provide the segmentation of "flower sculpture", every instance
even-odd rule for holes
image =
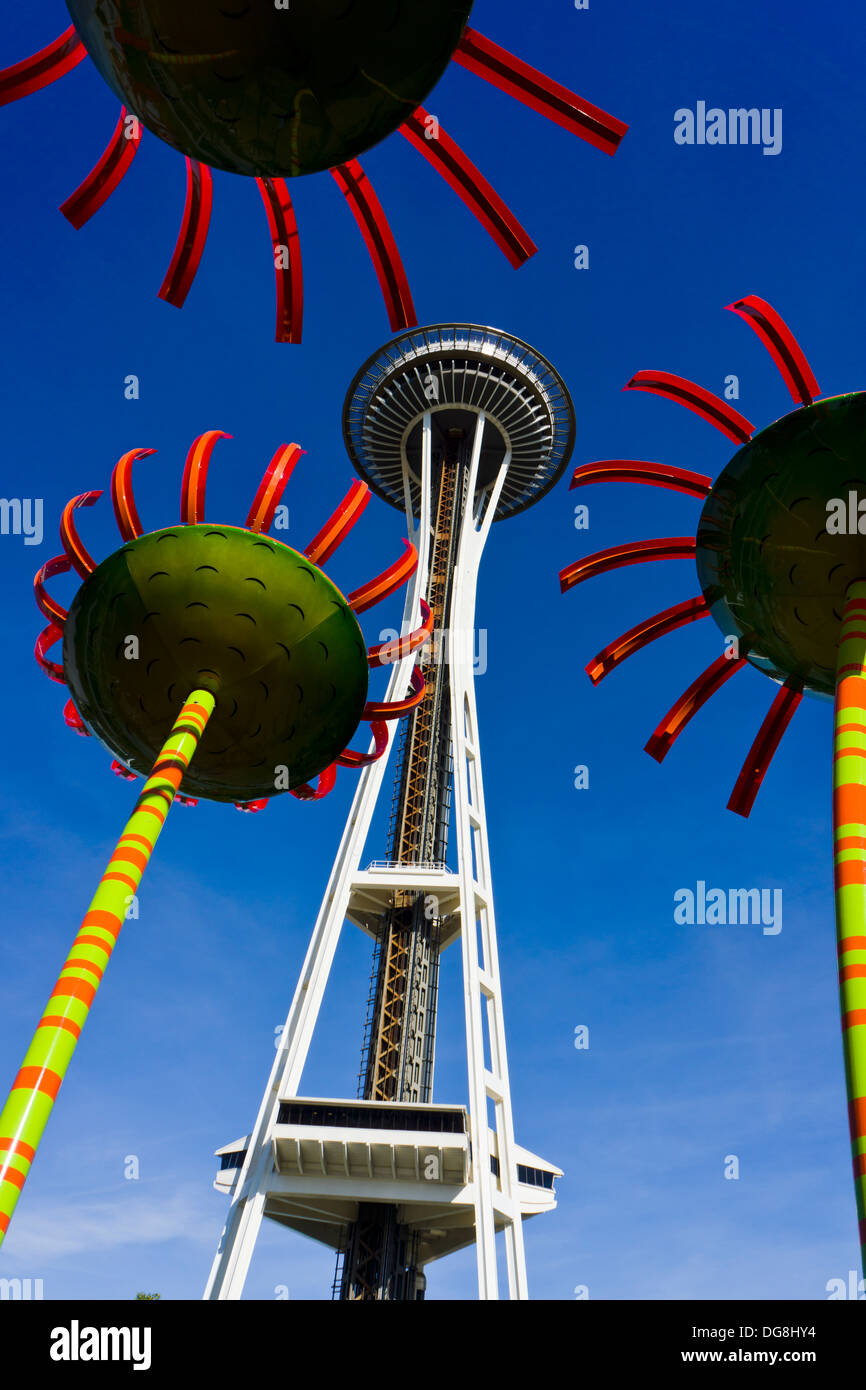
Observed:
[[[37,640],[36,660],[51,679],[69,685],[65,722],[82,735],[95,734],[115,756],[114,771],[147,778],[49,999],[0,1119],[0,1235],[2,1239],[116,939],[174,799],[229,801],[254,812],[283,791],[301,799],[320,799],[332,789],[338,765],[357,769],[378,759],[388,746],[387,721],[399,718],[424,699],[425,681],[415,667],[406,699],[381,703],[368,700],[368,669],[404,659],[430,640],[431,610],[421,603],[422,626],[406,636],[366,649],[356,616],[401,588],[418,564],[412,544],[392,566],[345,597],[321,569],[353,527],[371,497],[368,485],[356,480],[341,504],[301,554],[266,534],[301,450],[295,443],[279,448],[262,480],[243,528],[204,520],[206,476],[214,444],[226,435],[214,429],[197,439],[188,453],[182,487],[181,524],[143,533],[132,490],[132,464],[155,451],[136,449],[124,455],[114,469],[110,488],[123,546],[97,565],[78,534],[73,513],[96,502],[101,492],[82,493],[66,504],[59,529],[64,553],[48,561],[35,578],[36,601],[50,623]],[[45,581],[73,568],[83,581],[68,612],[46,591]],[[365,754],[345,746],[363,719],[370,722],[374,748]],[[62,665],[46,654],[62,638]]]
[[[811,369],[789,328],[769,304],[753,295],[728,306],[756,331],[777,364],[798,408],[759,432],[727,402],[689,380],[663,372],[640,371],[624,389],[648,391],[687,406],[741,447],[714,482],[706,475],[638,460],[606,460],[577,467],[571,487],[609,481],[632,481],[688,493],[704,503],[696,535],[630,542],[581,559],[560,572],[563,593],[591,577],[624,565],[670,558],[695,560],[700,594],[651,617],[613,641],[588,664],[587,671],[595,685],[646,643],[711,614],[726,638],[727,648],[684,692],[651,735],[645,750],[661,762],[692,717],[727,680],[750,664],[781,686],[753,743],[728,801],[729,809],[748,817],[772,758],[804,692],[835,699],[833,785],[836,913],[843,1040],[860,1241],[866,1269],[866,531],[857,490],[866,498],[866,392],[823,398]]]
[[[186,204],[175,252],[159,295],[178,308],[185,302],[205,249],[213,197],[211,166],[256,179],[266,209],[273,247],[277,290],[277,341],[300,343],[303,317],[303,277],[298,227],[286,179],[329,170],[352,211],[376,270],[392,329],[398,331],[417,323],[409,282],[386,216],[357,157],[397,130],[433,165],[485,228],[515,268],[538,250],[527,232],[462,149],[422,106],[451,59],[608,154],[614,154],[628,127],[467,26],[472,0],[422,5],[379,0],[308,0],[227,7],[189,0],[67,0],[73,24],[44,50],[0,72],[0,105],[19,99],[61,78],[88,56],[123,104],[116,129],[101,159],[60,210],[79,229],[104,203],[130,168],[145,127],[182,153],[186,160]]]

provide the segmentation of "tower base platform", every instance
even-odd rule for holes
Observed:
[[[423,1265],[475,1243],[475,1188],[469,1115],[466,1107],[297,1097],[280,1101],[278,1119],[272,1134],[273,1171],[267,1185],[263,1215],[341,1252],[362,1204],[377,1203],[398,1207],[398,1221],[415,1235],[418,1264]],[[522,1220],[555,1209],[555,1182],[563,1171],[520,1146],[515,1144],[518,1172],[516,1197]],[[215,1190],[231,1196],[249,1143],[248,1135],[216,1151],[222,1163],[214,1183]],[[504,1229],[513,1214],[499,1187],[496,1133],[489,1129],[495,1229]]]

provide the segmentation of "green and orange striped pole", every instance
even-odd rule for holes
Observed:
[[[183,706],[112,856],[66,960],[0,1116],[0,1238],[2,1242],[91,1005],[122,926],[131,896],[136,892],[177,791],[214,708],[214,698],[208,691],[196,690]]]
[[[833,800],[836,917],[843,1044],[861,1252],[866,1273],[866,581],[857,581],[848,588],[843,614],[838,655],[834,731],[834,793]]]

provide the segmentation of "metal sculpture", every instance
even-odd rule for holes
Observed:
[[[384,572],[344,597],[321,568],[353,528],[371,497],[368,484],[358,481],[302,554],[267,535],[286,484],[302,452],[297,444],[280,446],[262,480],[243,527],[215,524],[204,519],[205,487],[211,452],[222,431],[210,431],[194,441],[187,458],[181,497],[181,525],[143,533],[130,483],[133,462],[155,451],[136,449],[120,458],[110,486],[123,546],[97,566],[78,535],[73,512],[96,502],[101,492],[82,493],[66,504],[59,529],[64,553],[44,564],[34,580],[37,604],[50,621],[36,643],[36,660],[49,677],[71,688],[64,719],[78,734],[95,734],[116,757],[112,769],[133,780],[142,773],[147,779],[79,930],[0,1116],[0,1235],[3,1239],[64,1076],[132,900],[174,799],[232,801],[242,810],[261,811],[272,797],[286,792],[301,800],[319,800],[333,789],[338,766],[360,769],[380,759],[388,744],[388,722],[402,717],[424,697],[424,679],[413,669],[410,693],[397,701],[368,701],[368,669],[409,657],[429,636],[431,617],[424,604],[420,628],[398,641],[365,648],[357,615],[398,590],[415,570],[419,559],[413,544]],[[45,589],[45,580],[72,569],[84,580],[68,612]],[[345,746],[362,720],[370,721],[373,749],[364,753]],[[62,665],[46,654],[62,638]]]
[[[286,179],[328,169],[349,204],[374,266],[394,332],[418,323],[409,283],[389,222],[357,157],[397,129],[435,168],[483,226],[512,265],[519,268],[537,249],[529,234],[461,148],[422,106],[450,59],[597,148],[613,155],[628,127],[467,26],[471,3],[399,6],[379,0],[348,6],[335,0],[291,0],[291,5],[246,7],[236,14],[196,0],[179,5],[173,0],[67,0],[74,24],[41,52],[0,72],[0,106],[34,93],[64,76],[88,55],[124,104],[110,142],[94,168],[60,210],[79,229],[105,202],[127,172],[138,149],[143,126],[182,152],[186,160],[186,203],[174,255],[158,295],[179,308],[191,288],[205,248],[213,199],[211,166],[255,178],[265,206],[274,252],[277,303],[276,340],[300,343],[303,317],[303,280],[299,231]]]
[[[861,528],[857,489],[866,497],[866,392],[822,398],[812,370],[788,326],[765,300],[751,295],[728,306],[752,327],[771,354],[799,408],[759,432],[726,401],[686,379],[663,372],[639,371],[623,389],[648,391],[686,406],[741,446],[714,483],[708,476],[651,462],[619,459],[589,463],[575,469],[571,487],[614,481],[637,482],[683,492],[704,502],[696,535],[623,544],[581,559],[560,572],[563,593],[593,576],[621,566],[668,558],[695,559],[701,593],[634,626],[595,656],[586,669],[595,685],[648,642],[712,614],[729,646],[684,692],[651,735],[645,750],[660,763],[693,716],[727,680],[750,664],[781,686],[748,753],[727,806],[747,818],[778,745],[805,692],[835,700],[833,796],[836,919],[843,1043],[860,1241],[866,1270],[866,520]]]

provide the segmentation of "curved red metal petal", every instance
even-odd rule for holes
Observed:
[[[291,198],[285,180],[278,178],[257,178],[256,181],[266,209],[273,248],[276,279],[276,342],[300,343],[302,339],[303,313],[303,278],[300,239]]]
[[[263,798],[261,799],[244,802],[233,802],[234,805],[237,810],[248,813],[258,813],[267,807],[270,798]]]
[[[163,283],[158,293],[158,297],[178,308],[183,305],[199,268],[208,236],[213,200],[212,174],[208,166],[186,156],[186,195],[182,223],[171,262]]]
[[[564,128],[609,154],[614,154],[628,128],[626,124],[585,100],[482,35],[466,26],[453,60]]]
[[[136,508],[131,478],[132,466],[136,460],[155,454],[156,450],[139,448],[129,451],[119,459],[113,471],[111,481],[111,495],[117,525],[122,538],[126,541],[133,540],[143,533],[142,525]]]
[[[91,736],[83,721],[79,712],[72,699],[69,699],[64,707],[63,714],[64,720],[67,726],[72,729],[78,734],[85,737]]]
[[[420,599],[421,626],[408,634],[377,645],[368,649],[368,665],[373,668],[395,663],[426,643],[432,632],[434,624],[434,617],[426,601]]]
[[[744,655],[729,658],[723,654],[694,681],[676,702],[655,730],[644,750],[661,763],[677,738],[692,718],[711,696],[715,694],[728,679],[747,663]]]
[[[419,669],[415,667],[412,673],[410,685],[413,693],[401,700],[390,702],[369,702],[365,705],[362,715],[362,719],[370,721],[399,719],[408,713],[424,699],[427,690],[426,683]]]
[[[744,319],[756,332],[774,360],[794,400],[808,406],[820,394],[820,388],[809,364],[795,337],[781,316],[764,300],[757,296],[748,296],[725,307]]]
[[[753,436],[755,426],[720,397],[685,378],[668,373],[653,371],[639,371],[622,390],[640,390],[655,394],[684,405],[736,443],[743,444]]]
[[[390,227],[378,199],[366,174],[356,159],[330,169],[331,173],[348,202],[363,237],[374,266],[385,301],[392,330],[396,331],[416,325],[417,318],[406,273]]]
[[[630,656],[651,642],[686,624],[708,616],[709,607],[705,598],[701,595],[669,608],[645,620],[625,633],[597,654],[585,669],[594,685],[598,685],[602,679]]]
[[[130,118],[126,107],[122,105],[120,117],[107,147],[97,163],[80,185],[60,207],[60,211],[76,230],[80,229],[105,203],[117,188],[130,167],[141,142],[141,126],[135,117]]]
[[[564,593],[584,581],[614,569],[641,562],[671,559],[693,558],[696,553],[696,541],[694,537],[672,537],[625,543],[593,554],[575,562],[560,571],[561,592]]]
[[[306,453],[297,443],[279,446],[263,476],[253,501],[245,523],[247,528],[257,533],[267,532],[272,524],[276,510],[287,484],[300,457]]]
[[[746,818],[750,813],[772,759],[791,720],[803,697],[803,688],[789,679],[780,689],[772,704],[748,753],[727,804],[728,809]]]
[[[232,439],[231,435],[219,430],[210,430],[195,439],[187,455],[181,489],[181,520],[184,524],[195,525],[204,521],[204,508],[207,473],[212,453],[218,439]]]
[[[435,120],[420,106],[399,129],[402,135],[432,164],[487,231],[515,269],[524,264],[538,249],[518,220],[457,143],[436,122],[435,135],[431,136],[429,122]]]
[[[330,558],[354,526],[369,503],[372,494],[368,485],[356,479],[344,498],[320,531],[305,549],[304,554],[314,564],[322,565]]]
[[[96,567],[96,562],[81,542],[73,518],[74,511],[81,507],[91,507],[102,495],[102,489],[81,494],[71,499],[66,505],[61,516],[60,528],[60,537],[64,550],[71,562],[72,566],[82,579],[87,579]]]
[[[599,482],[633,482],[671,489],[702,499],[708,495],[713,482],[709,476],[667,465],[638,460],[612,459],[587,463],[575,469],[570,485],[570,490],[587,484]]]
[[[337,762],[339,766],[357,769],[370,765],[379,760],[387,748],[389,739],[387,724],[383,721],[374,721],[371,726],[371,732],[375,742],[374,752],[365,754],[348,748],[338,757]]]
[[[10,103],[33,93],[51,84],[70,71],[86,57],[86,50],[74,26],[70,26],[51,44],[23,61],[0,71],[0,106]]]
[[[322,799],[330,793],[335,785],[337,769],[337,764],[333,763],[322,771],[318,776],[316,790],[308,784],[303,784],[289,792],[294,798],[306,801]]]
[[[382,573],[349,594],[347,600],[350,608],[357,614],[373,606],[388,597],[404,584],[417,568],[418,556],[417,550],[411,541],[405,540],[403,555]]]
[[[67,684],[64,671],[62,666],[46,658],[45,654],[54,644],[62,639],[63,635],[62,628],[52,623],[39,634],[35,645],[34,654],[38,664],[45,674],[51,679],[60,684]]]
[[[126,767],[115,758],[111,764],[111,771],[117,776],[126,781],[134,781],[138,780],[138,775]]]
[[[44,586],[45,581],[60,574],[69,572],[73,568],[67,555],[51,557],[40,569],[34,579],[34,592],[37,605],[42,613],[51,622],[62,628],[69,611],[49,595]]]

